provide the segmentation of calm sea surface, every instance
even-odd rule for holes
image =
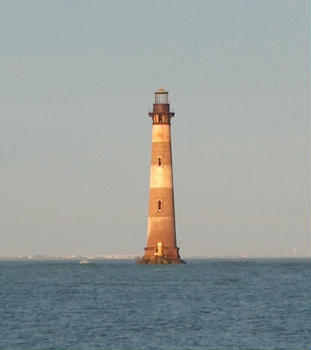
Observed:
[[[157,349],[311,349],[311,314],[310,259],[276,260],[190,260],[186,265],[175,265],[149,266],[135,265],[133,261],[100,261],[82,265],[77,261],[54,261],[0,262],[0,349]]]

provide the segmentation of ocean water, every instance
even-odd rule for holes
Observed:
[[[137,265],[132,261],[97,261],[81,266],[78,261],[36,261],[0,262],[0,349],[12,350],[19,349],[184,349],[311,349],[311,289],[310,260],[305,259],[243,260],[190,260],[186,265],[167,265],[153,266]]]

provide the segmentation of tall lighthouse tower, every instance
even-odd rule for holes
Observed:
[[[179,249],[176,244],[175,216],[174,205],[173,175],[172,168],[171,137],[170,129],[171,119],[175,114],[170,111],[170,107],[168,97],[168,92],[161,88],[155,92],[155,98],[153,106],[153,111],[148,114],[152,119],[152,150],[150,171],[149,204],[147,240],[144,256],[139,262],[149,264],[183,263],[179,254]]]

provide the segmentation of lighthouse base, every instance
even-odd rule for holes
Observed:
[[[155,256],[143,256],[145,257],[140,257],[135,259],[136,264],[143,264],[147,265],[158,264],[182,264],[186,262],[179,258],[171,258]]]
[[[175,247],[164,247],[161,241],[154,246],[151,246],[145,247],[145,253],[143,257],[139,257],[135,259],[137,264],[181,264],[186,263],[180,257],[179,252],[179,248],[174,246]]]

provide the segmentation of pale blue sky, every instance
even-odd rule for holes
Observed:
[[[169,90],[176,116],[172,123],[177,236],[182,255],[265,255],[270,254],[291,255],[295,247],[298,255],[310,254],[307,228],[307,114],[309,29],[310,21],[308,1],[175,0],[171,1],[124,0],[120,1],[5,1],[0,2],[0,192],[0,256],[44,254],[142,254],[146,239],[151,128],[147,110],[152,107],[153,92],[162,85]]]

